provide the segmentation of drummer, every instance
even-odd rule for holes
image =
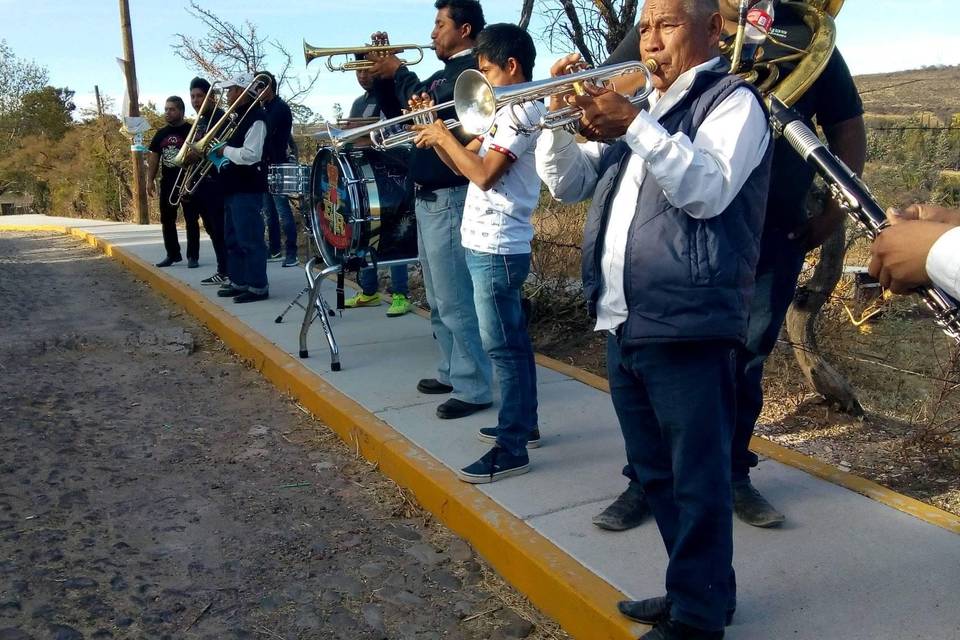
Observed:
[[[350,128],[352,120],[355,126],[358,119],[380,118],[384,115],[376,94],[372,92],[373,78],[367,69],[360,68],[356,72],[358,83],[365,90],[353,103],[346,126]],[[392,283],[392,293],[389,307],[386,313],[387,317],[398,317],[406,314],[412,310],[412,304],[409,299],[408,270],[407,264],[390,266],[390,275]],[[382,300],[378,288],[378,271],[376,267],[369,267],[359,271],[358,282],[362,291],[345,301],[345,306],[348,308],[380,306]],[[358,56],[359,60],[364,56]]]

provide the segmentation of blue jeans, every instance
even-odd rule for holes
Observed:
[[[776,345],[786,314],[794,296],[806,252],[797,242],[788,238],[787,231],[768,229],[764,233],[756,275],[755,292],[751,304],[745,345],[739,350],[737,368],[737,412],[732,449],[732,478],[734,482],[748,479],[750,469],[758,464],[758,457],[748,449],[763,403],[762,383],[764,363]]]
[[[264,223],[261,211],[263,196],[259,193],[234,193],[226,196],[224,202],[225,224],[224,233],[227,252],[228,274],[234,287],[248,290],[254,293],[267,293],[268,285],[266,266],[267,250],[264,241]]]
[[[440,350],[440,360],[437,370],[437,380],[453,387],[452,397],[465,402],[480,404],[492,402],[492,366],[482,346],[473,298],[473,287],[461,241],[460,229],[467,186],[435,190],[435,201],[416,197],[416,210],[419,260],[422,266],[426,297],[431,310],[430,316],[432,329]]]
[[[473,284],[473,293],[482,343],[496,370],[500,391],[501,403],[497,427],[497,444],[514,455],[522,455],[525,451],[529,434],[537,425],[537,402],[536,369],[532,344],[527,331],[525,315],[521,306],[522,288],[530,269],[530,254],[497,255],[467,249],[466,260]]]
[[[393,294],[400,294],[404,296],[409,296],[408,275],[407,264],[401,265],[394,265],[390,267],[390,275],[392,284],[391,289]],[[358,281],[364,295],[370,296],[377,292],[379,286],[378,275],[378,269],[371,267],[363,269],[359,272]]]
[[[285,238],[284,255],[287,260],[297,259],[297,228],[293,213],[287,196],[281,196],[265,193],[263,197],[263,210],[266,217],[269,242],[269,255],[275,255],[281,251],[281,222],[283,227],[283,234]]]
[[[622,347],[614,336],[609,336],[607,365],[611,396],[623,434],[628,463],[643,488],[669,555],[665,586],[672,603],[671,616],[683,623],[713,632],[723,630],[727,610],[735,605],[735,579],[732,566],[732,491],[730,481],[731,444],[735,411],[735,387],[736,346],[727,342],[654,343],[635,347]]]

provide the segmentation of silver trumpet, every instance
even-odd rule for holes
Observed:
[[[494,88],[478,70],[467,70],[458,77],[454,91],[454,104],[458,118],[464,131],[473,135],[483,135],[492,128],[498,109],[506,105],[510,110],[511,119],[518,131],[529,134],[539,130],[576,127],[583,114],[581,108],[570,106],[547,113],[536,122],[529,122],[522,108],[525,103],[542,100],[553,96],[571,93],[584,94],[583,84],[589,82],[605,88],[614,89],[613,85],[615,78],[636,73],[644,74],[645,82],[644,88],[629,100],[636,105],[644,102],[654,89],[653,74],[657,69],[657,63],[651,59],[643,63],[634,61],[576,72],[557,77]]]
[[[416,139],[417,132],[404,129],[404,126],[417,124],[424,125],[432,123],[435,119],[438,112],[454,107],[454,101],[449,101],[428,108],[410,112],[402,115],[347,129],[340,129],[327,124],[325,130],[314,135],[322,146],[338,150],[369,135],[374,148],[384,150],[411,143]],[[455,119],[448,119],[443,122],[447,128],[452,130],[460,126],[460,122]]]

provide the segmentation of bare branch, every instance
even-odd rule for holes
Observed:
[[[523,0],[519,23],[518,24],[522,29],[527,30],[533,15],[534,4],[534,0]]]

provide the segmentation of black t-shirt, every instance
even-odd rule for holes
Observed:
[[[292,136],[292,112],[288,104],[277,95],[270,102],[262,105],[266,117],[267,133],[264,146],[264,163],[269,164],[279,164],[288,162],[288,146]]]
[[[793,230],[806,220],[806,198],[815,176],[814,172],[783,138],[779,138],[775,144],[769,196],[764,229]],[[807,122],[808,126],[813,127],[814,119],[820,127],[828,127],[862,115],[863,106],[846,63],[838,50],[834,50],[833,54],[821,75],[793,107]],[[796,47],[806,47],[810,39],[810,31],[798,14],[785,5],[779,5],[772,33],[779,40]],[[639,59],[639,33],[632,28],[611,56],[605,61],[605,65]],[[787,52],[773,45],[765,44],[763,58],[774,58]]]
[[[160,155],[161,190],[172,188],[180,168],[173,164],[173,160],[186,140],[191,130],[191,124],[185,123],[178,126],[168,125],[157,131],[149,146],[149,151]]]
[[[380,117],[382,113],[377,97],[371,92],[364,92],[364,94],[355,99],[349,113],[349,118],[359,118]]]

